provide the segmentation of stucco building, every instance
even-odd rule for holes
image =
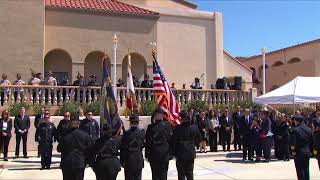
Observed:
[[[275,89],[295,78],[297,76],[320,76],[320,39],[317,39],[281,49],[266,53],[266,90],[267,92]],[[253,71],[253,86],[257,88],[260,93],[262,88],[262,55],[257,55],[241,60],[242,64],[243,63]]]
[[[222,14],[217,12],[205,12],[197,10],[195,4],[182,0],[34,0],[30,1],[12,0],[1,0],[0,5],[0,32],[2,41],[0,45],[0,73],[7,73],[10,80],[14,80],[15,73],[21,73],[26,81],[30,76],[31,69],[36,72],[41,72],[45,74],[52,70],[59,80],[66,76],[72,82],[78,73],[88,76],[95,73],[101,79],[101,58],[105,52],[110,58],[109,64],[112,65],[113,59],[113,34],[117,32],[119,40],[117,62],[117,77],[126,80],[127,58],[129,48],[132,53],[132,72],[138,79],[142,80],[144,74],[152,75],[152,59],[150,42],[157,42],[157,58],[169,82],[174,82],[179,89],[183,84],[191,84],[195,77],[199,77],[204,74],[202,81],[205,87],[209,87],[216,82],[217,78],[228,76],[242,76],[244,89],[249,89],[252,84],[251,76],[252,71],[223,50],[223,27]]]

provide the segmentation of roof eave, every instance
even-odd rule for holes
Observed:
[[[94,10],[90,9],[76,8],[64,7],[54,6],[50,6],[46,5],[45,8],[45,9],[50,10],[61,10],[68,11],[81,12],[90,13],[98,15],[113,15],[113,16],[117,15],[117,16],[119,15],[129,17],[127,16],[134,17],[145,18],[149,18],[156,19],[160,17],[160,14],[155,12],[152,13],[154,14],[148,14],[134,13],[130,13],[115,11],[108,11]]]

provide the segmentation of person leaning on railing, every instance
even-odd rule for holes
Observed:
[[[16,102],[18,99],[18,92],[19,94],[21,99],[23,99],[24,93],[24,89],[22,88],[14,88],[14,98]],[[22,80],[22,77],[20,73],[17,73],[16,78],[17,78],[13,83],[13,85],[17,85],[21,86],[26,85],[25,81]]]
[[[9,89],[7,88],[0,88],[1,94],[1,105],[2,107],[5,99],[5,95],[8,96]],[[2,74],[2,80],[0,81],[0,85],[11,85],[11,82],[6,78],[9,77],[5,74]],[[6,91],[7,93],[7,94],[5,93]]]

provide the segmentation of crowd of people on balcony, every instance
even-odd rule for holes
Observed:
[[[181,111],[182,125],[175,127],[162,124],[162,122],[168,122],[164,119],[163,112],[157,108],[151,119],[151,123],[146,132],[142,131],[135,132],[135,128],[137,128],[139,123],[139,116],[135,114],[130,118],[130,128],[127,132],[122,128],[117,139],[122,137],[112,155],[108,150],[104,156],[117,158],[120,154],[120,162],[125,169],[126,176],[133,176],[131,169],[124,164],[129,163],[135,164],[141,161],[139,152],[145,147],[145,156],[149,160],[152,170],[152,174],[158,177],[162,176],[166,177],[168,168],[168,163],[173,157],[181,154],[169,154],[172,152],[181,150],[185,151],[189,149],[193,158],[192,149],[198,149],[198,153],[216,152],[220,150],[225,152],[238,151],[242,151],[242,161],[255,163],[262,162],[269,163],[273,158],[284,161],[289,161],[293,157],[295,161],[297,173],[299,178],[308,178],[308,165],[310,157],[316,157],[320,163],[320,106],[318,106],[314,112],[305,111],[301,112],[297,110],[294,116],[264,109],[250,108],[252,109],[243,109],[239,107],[234,112],[230,112],[228,108],[219,110],[208,109],[207,111],[193,110],[185,111]],[[62,161],[61,167],[64,172],[63,161],[68,161],[65,153],[74,151],[66,143],[73,141],[70,146],[78,146],[78,140],[74,141],[74,137],[69,136],[73,125],[71,121],[76,120],[81,122],[75,122],[81,131],[76,134],[82,137],[88,136],[87,140],[84,139],[81,143],[88,143],[83,150],[94,144],[96,145],[94,152],[99,150],[104,135],[100,129],[97,121],[93,119],[93,112],[86,112],[86,117],[82,109],[80,109],[77,116],[72,117],[69,112],[66,112],[56,128],[52,122],[49,111],[42,107],[41,114],[36,116],[34,125],[36,129],[35,139],[39,146],[39,152],[38,156],[41,156],[41,161],[42,169],[50,169],[52,152],[52,143],[56,141],[61,144],[58,151],[62,152]],[[18,115],[12,120],[7,109],[3,111],[0,121],[0,150],[3,146],[4,161],[8,161],[8,149],[13,127],[16,135],[16,145],[15,158],[19,158],[19,150],[21,139],[23,143],[23,157],[28,159],[27,142],[27,136],[30,126],[30,119],[22,106]],[[177,162],[178,174],[185,173],[189,176],[192,176],[193,166],[193,159],[186,161]],[[194,146],[185,145],[174,146],[174,143],[186,143],[186,137],[192,138],[188,140]],[[138,169],[134,169],[135,175],[139,178],[143,165],[140,164]],[[154,142],[155,134],[164,133],[158,141]],[[137,156],[126,159],[132,151],[137,151]],[[186,122],[192,127],[187,130],[182,130]],[[191,133],[190,136],[184,136],[179,133]],[[156,149],[152,148],[158,143],[162,144]],[[69,171],[64,173],[64,176],[71,176]],[[274,150],[274,156],[270,155],[272,147]],[[102,173],[96,166],[96,173]],[[115,170],[112,176],[116,175],[119,170]],[[110,135],[110,129],[105,129]],[[179,149],[180,146],[188,149]],[[83,172],[72,172],[79,173],[83,176]],[[162,148],[174,148],[171,150]],[[190,169],[182,171],[186,167]],[[133,140],[132,137],[139,138]],[[167,143],[166,147],[162,143]],[[158,156],[163,153],[163,157]],[[233,149],[230,147],[233,143]],[[120,148],[120,153],[117,153]]]

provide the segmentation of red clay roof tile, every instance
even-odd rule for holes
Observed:
[[[137,15],[148,16],[157,16],[160,14],[155,12],[154,12],[138,7],[134,6],[114,0],[44,0],[45,4],[46,7],[65,8],[78,9],[95,11],[106,12],[118,13],[127,14]]]

